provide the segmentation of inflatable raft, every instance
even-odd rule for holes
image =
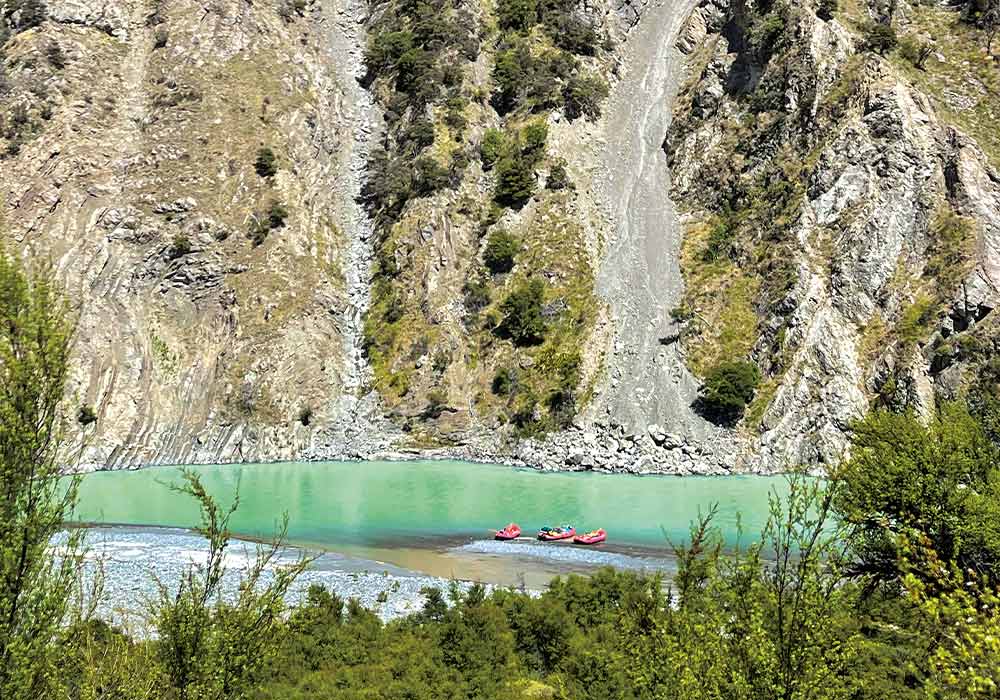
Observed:
[[[571,539],[576,535],[576,531],[574,527],[570,525],[566,525],[561,527],[545,527],[540,530],[538,534],[538,539],[545,541],[557,541]]]
[[[519,537],[522,533],[520,526],[515,523],[511,523],[495,533],[495,540],[513,540]]]
[[[585,534],[574,536],[574,543],[588,545],[597,544],[605,541],[607,536],[605,529],[600,529]]]

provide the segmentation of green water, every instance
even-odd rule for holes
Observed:
[[[781,477],[641,477],[584,473],[547,473],[452,461],[418,461],[410,462],[320,463],[208,466],[196,468],[209,492],[227,505],[239,486],[240,506],[231,524],[237,534],[260,537],[269,535],[283,512],[288,512],[290,541],[335,548],[339,545],[382,546],[429,543],[440,538],[481,538],[510,521],[517,521],[527,533],[547,524],[572,523],[579,531],[605,527],[611,543],[647,547],[666,547],[664,533],[676,542],[684,539],[693,518],[716,502],[720,506],[716,522],[730,545],[737,541],[740,518],[745,533],[756,534],[766,520],[768,491],[787,492],[787,482]],[[130,472],[122,471],[92,473],[83,479],[77,516],[80,521],[138,525],[191,526],[197,523],[198,511],[190,499],[172,492],[165,484],[179,481],[178,469],[163,467]]]

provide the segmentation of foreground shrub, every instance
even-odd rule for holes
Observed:
[[[545,338],[546,326],[542,313],[544,293],[544,283],[537,277],[523,282],[509,294],[501,304],[500,311],[505,315],[497,331],[502,337],[509,338],[518,346],[527,346],[540,344]]]
[[[520,243],[515,237],[505,231],[501,230],[492,233],[488,241],[484,253],[484,262],[489,270],[495,274],[508,273],[514,268],[515,258],[520,249]]]

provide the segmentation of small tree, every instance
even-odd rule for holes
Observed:
[[[546,327],[542,312],[544,293],[544,284],[539,278],[533,278],[523,282],[509,294],[499,307],[504,317],[498,329],[500,335],[511,339],[515,345],[522,346],[537,345],[543,341],[546,331]]]
[[[530,199],[534,194],[536,183],[534,169],[531,161],[518,153],[501,159],[497,165],[497,182],[494,198],[498,204],[520,210]]]
[[[480,147],[480,153],[484,168],[489,169],[500,159],[506,149],[506,140],[502,131],[498,129],[486,129]]]
[[[819,0],[817,7],[817,16],[826,21],[832,20],[835,14],[839,9],[839,0]]]
[[[538,22],[538,13],[536,0],[499,0],[496,11],[498,24],[501,30],[525,31]]]
[[[592,120],[597,119],[601,113],[601,105],[608,95],[609,91],[607,83],[598,77],[582,77],[574,76],[567,81],[563,91],[567,116],[571,121],[583,115]]]
[[[932,54],[934,50],[934,45],[929,41],[909,36],[904,36],[899,43],[900,54],[915,67],[920,70],[924,70],[926,62]]]
[[[225,557],[231,538],[229,523],[239,504],[238,493],[229,509],[222,508],[203,486],[196,473],[184,469],[182,483],[171,488],[196,500],[201,510],[201,523],[195,530],[209,541],[206,564],[192,564],[182,578],[175,593],[158,581],[159,595],[152,611],[158,637],[156,652],[173,692],[167,696],[183,700],[222,700],[245,697],[267,660],[278,648],[285,594],[312,561],[303,555],[290,565],[275,566],[285,540],[288,519],[286,514],[277,533],[267,546],[258,545],[256,556],[240,579],[235,600],[231,603],[223,602],[220,596],[222,582],[226,574]]]
[[[509,272],[514,268],[515,258],[520,249],[520,243],[515,237],[503,230],[499,230],[490,235],[484,254],[484,261],[488,269],[495,274],[500,274]]]
[[[743,361],[729,361],[720,363],[710,370],[701,391],[700,403],[706,414],[722,422],[734,422],[742,415],[747,405],[752,399],[760,379],[760,373],[755,364]]]
[[[54,557],[49,544],[70,517],[77,500],[77,480],[60,483],[62,459],[58,459],[62,399],[68,373],[72,325],[65,300],[47,269],[28,274],[17,262],[0,249],[0,696],[6,700],[32,700],[63,695],[55,688],[56,669],[61,655],[56,643],[71,617],[71,599],[79,580],[82,563],[82,531],[70,531],[58,559]]]
[[[277,171],[277,159],[275,154],[271,148],[266,146],[259,149],[254,163],[254,167],[256,172],[260,177],[267,178],[273,177]]]
[[[896,47],[898,43],[898,38],[894,28],[890,24],[876,23],[870,23],[864,30],[864,36],[863,45],[866,50],[873,51],[884,57]]]

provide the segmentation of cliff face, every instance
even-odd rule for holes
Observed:
[[[900,6],[895,22],[905,39],[932,16],[941,16],[936,56],[918,72],[899,55],[887,58],[863,49],[862,33],[878,12],[842,12],[822,20],[810,4],[703,2],[691,17],[681,44],[688,53],[689,74],[666,145],[675,177],[675,197],[687,207],[690,226],[681,262],[691,290],[686,301],[693,314],[682,341],[695,368],[705,368],[728,355],[746,353],[764,370],[764,382],[740,427],[755,452],[747,463],[763,466],[832,463],[844,452],[850,422],[875,402],[928,412],[938,396],[954,396],[981,379],[982,350],[992,346],[999,277],[1000,180],[988,156],[967,136],[939,115],[934,96],[914,86],[926,74],[963,69],[949,42],[962,30],[957,13],[938,8]],[[720,256],[704,254],[710,246],[722,247]],[[977,100],[987,103],[996,97],[985,91]]]
[[[989,58],[969,54],[967,30],[951,11],[901,4],[893,21],[906,36],[938,32],[936,51],[919,70],[898,53],[885,57],[864,48],[861,37],[879,10],[852,4],[822,20],[811,4],[740,0],[645,4],[499,3],[494,8],[456,0],[388,1],[364,7],[331,2],[114,2],[6,0],[0,7],[12,34],[4,43],[0,81],[0,226],[7,246],[27,258],[51,259],[80,315],[68,409],[81,414],[68,430],[84,464],[113,466],[372,455],[414,450],[526,462],[552,468],[608,468],[646,472],[764,471],[834,462],[846,446],[849,423],[875,402],[923,409],[1000,373],[990,362],[1000,270],[1000,183],[988,117],[996,96]],[[736,425],[716,425],[697,410],[701,380],[729,360],[750,360],[763,376],[748,411]]]
[[[336,425],[352,408],[338,399],[358,391],[351,322],[355,313],[348,267],[354,256],[344,231],[351,225],[354,133],[364,119],[346,56],[330,57],[332,33],[354,31],[354,22],[321,5],[165,2],[96,4],[55,0],[34,26],[23,27],[5,44],[6,88],[0,93],[3,221],[8,240],[26,254],[51,259],[79,314],[69,404],[93,408],[97,422],[71,428],[76,444],[87,441],[83,461],[118,466],[155,462],[290,458],[304,451],[316,425]],[[5,8],[16,27],[29,4]]]

